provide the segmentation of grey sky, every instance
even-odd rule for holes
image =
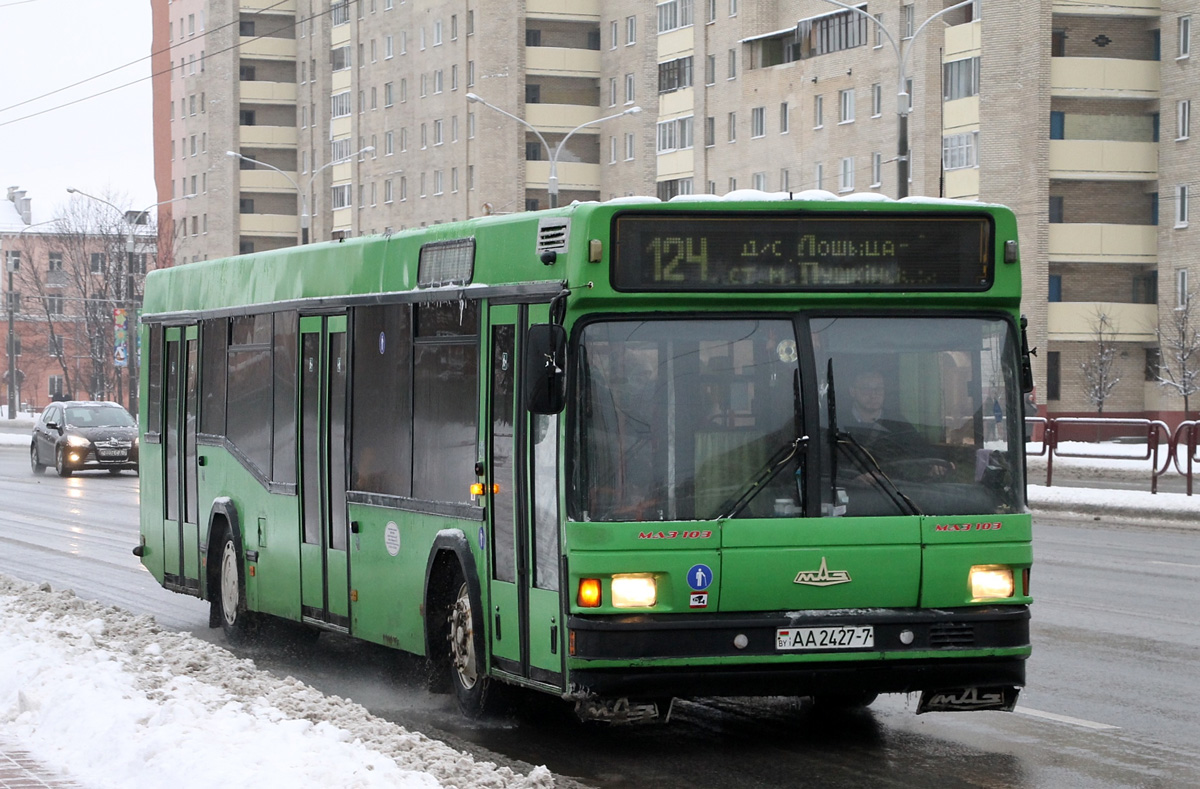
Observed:
[[[151,18],[150,0],[0,0],[0,139],[0,190],[20,185],[33,200],[34,222],[49,220],[69,197],[65,189],[70,186],[108,199],[122,207],[137,211],[154,203],[150,76]],[[66,87],[115,69],[112,73],[73,87]],[[112,90],[94,98],[81,99]]]

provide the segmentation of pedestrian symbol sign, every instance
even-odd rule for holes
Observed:
[[[695,591],[702,591],[707,589],[713,581],[713,572],[707,565],[699,564],[690,568],[688,572],[688,583],[691,589]]]

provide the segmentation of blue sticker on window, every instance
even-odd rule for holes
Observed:
[[[699,564],[690,568],[688,572],[688,582],[691,589],[695,591],[702,591],[708,588],[711,584],[713,580],[713,572],[707,565]]]
[[[481,526],[478,532],[478,539],[479,547],[482,551],[485,547],[486,543],[485,527]]]

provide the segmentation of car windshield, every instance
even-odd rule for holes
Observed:
[[[132,417],[124,408],[117,406],[72,406],[65,409],[65,421],[68,426],[80,428],[107,427],[134,427],[135,423]]]

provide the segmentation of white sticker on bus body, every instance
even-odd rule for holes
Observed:
[[[399,530],[397,525],[394,521],[390,521],[386,524],[384,537],[385,546],[389,554],[394,557],[398,555],[401,543]]]

